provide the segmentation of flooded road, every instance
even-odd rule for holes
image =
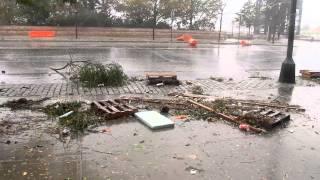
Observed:
[[[177,72],[180,79],[187,79],[208,78],[211,76],[224,77],[228,77],[236,79],[242,79],[251,76],[265,76],[277,78],[280,70],[281,64],[285,58],[286,52],[286,47],[282,46],[269,46],[255,45],[247,47],[241,47],[237,45],[201,45],[197,48],[189,48],[184,44],[169,44],[163,43],[156,45],[148,43],[144,44],[129,43],[125,44],[110,43],[98,44],[73,43],[62,44],[54,44],[47,42],[37,42],[34,44],[31,42],[26,42],[19,44],[8,44],[7,48],[2,44],[0,51],[0,70],[7,72],[0,75],[1,84],[60,82],[64,80],[48,67],[63,67],[70,59],[70,54],[73,60],[87,60],[104,63],[115,62],[121,64],[129,75],[136,76],[143,76],[145,71],[173,71]],[[294,59],[297,65],[297,76],[300,69],[320,69],[320,62],[317,58],[320,54],[318,50],[320,47],[320,43],[302,42],[296,42]]]

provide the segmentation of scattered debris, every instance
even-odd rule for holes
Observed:
[[[46,114],[52,117],[56,118],[69,112],[73,111],[73,113],[63,118],[59,118],[59,123],[62,127],[69,128],[73,131],[82,131],[89,127],[91,125],[97,124],[102,121],[101,117],[97,116],[95,113],[86,103],[82,102],[71,102],[61,103],[59,102],[45,107],[44,106],[43,110]]]
[[[111,128],[105,128],[100,132],[102,133],[111,134],[112,131]]]
[[[184,169],[189,172],[190,172],[191,175],[197,175],[195,174],[205,171],[202,169],[196,168],[192,166],[190,166]]]
[[[193,169],[191,169],[190,172],[191,175],[195,175],[199,172],[197,170]]]
[[[64,128],[62,132],[62,136],[64,136],[64,137],[69,135],[70,131],[69,129],[65,128]]]
[[[167,114],[169,113],[170,109],[168,106],[163,106],[160,111],[160,113]]]
[[[160,83],[156,84],[157,87],[161,87],[165,85],[164,83]]]
[[[157,85],[163,83],[163,85],[179,85],[180,83],[178,79],[177,78],[177,74],[174,72],[147,72],[146,75],[147,80],[149,85]]]
[[[58,117],[60,119],[65,118],[69,116],[74,113],[74,111],[70,111]]]
[[[211,77],[208,79],[214,80],[212,81],[223,82],[224,80],[224,78],[218,77]]]
[[[287,131],[291,133],[292,133],[296,132],[295,131],[291,129],[289,130]]]
[[[174,117],[174,119],[182,121],[186,121],[190,118],[189,117],[188,115],[178,115]]]
[[[272,78],[263,76],[251,76],[248,78],[254,79],[267,80],[272,80]]]
[[[216,112],[216,111],[209,107],[199,103],[192,100],[188,100],[188,102],[189,102],[204,109],[209,111],[213,113],[219,117],[230,122],[235,123],[238,125],[240,124],[240,122],[236,120],[236,118],[226,115],[225,114]],[[250,130],[251,130],[258,133],[265,132],[267,132],[263,129],[257,128],[250,126]]]
[[[191,154],[192,155],[188,155],[188,159],[189,158],[193,160],[196,160],[198,158],[197,155]]]
[[[307,79],[320,78],[320,71],[303,70],[300,70],[300,72],[302,75],[302,77]]]
[[[169,119],[157,112],[153,111],[144,111],[146,112],[141,112],[135,113],[135,115],[140,121],[146,125],[151,129],[155,130],[156,129],[169,128],[173,128],[174,126],[174,122],[173,122]]]
[[[126,74],[124,72],[121,65],[114,63],[104,65],[100,63],[88,63],[80,67],[78,74],[79,81],[85,86],[90,87],[96,87],[100,84],[102,84],[105,86],[119,86],[123,85],[127,82],[128,78]]]
[[[53,70],[68,80],[69,79],[76,83],[80,82],[84,86],[88,87],[111,86],[120,86],[125,84],[128,80],[128,76],[124,72],[122,66],[116,63],[112,63],[104,65],[101,63],[92,63],[88,61],[73,61],[71,56],[69,53],[71,61],[64,66],[60,68],[55,68],[49,67]],[[59,71],[67,69],[68,72],[63,73]],[[67,75],[71,75],[68,78]]]
[[[204,91],[201,86],[193,86],[191,89],[192,94],[199,95],[203,95],[204,93]]]
[[[104,101],[95,101],[92,103],[92,107],[96,109],[97,109],[98,113],[99,113],[107,119],[114,119],[132,115],[136,112],[139,111],[135,108],[130,106],[120,102],[121,101],[114,100],[116,101],[111,100],[108,100]]]
[[[51,98],[45,98],[38,100],[28,100],[25,98],[19,98],[21,99],[9,101],[1,105],[0,106],[1,107],[7,107],[14,111],[15,110],[29,109],[33,109],[34,107],[32,106],[36,105],[40,105],[43,102],[48,100]]]

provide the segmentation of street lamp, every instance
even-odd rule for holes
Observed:
[[[223,16],[224,9],[226,5],[227,4],[223,4],[221,8],[220,24],[219,33],[218,42],[220,45],[221,37],[222,26]]]
[[[173,40],[173,26],[174,20],[175,12],[173,9],[171,12],[171,43]]]
[[[75,12],[75,36],[77,40],[78,38],[78,13],[79,13],[77,9]]]
[[[282,64],[279,80],[279,82],[284,83],[289,83],[294,84],[295,82],[295,65],[292,55],[293,57],[293,50],[294,42],[295,30],[296,12],[297,0],[292,0],[291,3],[291,7],[290,18],[288,36],[288,41],[287,56],[285,60]]]

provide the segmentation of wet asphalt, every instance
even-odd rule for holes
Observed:
[[[74,60],[86,60],[105,63],[116,62],[122,65],[126,73],[132,76],[143,76],[146,71],[172,71],[177,72],[180,79],[187,79],[208,78],[211,76],[241,79],[251,76],[259,76],[277,77],[283,61],[286,55],[286,46],[255,45],[246,47],[242,47],[237,45],[226,45],[200,44],[198,48],[190,48],[187,44],[177,43],[123,43],[92,42],[88,43],[82,42],[75,43],[57,42],[10,42],[0,42],[0,70],[6,73],[0,75],[0,80],[2,84],[9,84],[55,82],[60,82],[64,79],[53,71],[48,68],[53,67],[63,67],[71,58]],[[320,69],[320,62],[317,58],[320,54],[319,49],[320,43],[298,41],[295,48],[294,59],[297,65],[297,76],[300,69]]]

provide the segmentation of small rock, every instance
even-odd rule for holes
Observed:
[[[138,143],[142,144],[146,141],[143,140]]]
[[[192,144],[187,143],[189,144],[184,145],[187,147],[191,145]]]
[[[1,71],[3,75],[4,74],[7,72],[3,70]]]
[[[193,83],[190,81],[186,81],[187,86],[188,85],[192,85]]]
[[[133,136],[137,136],[139,134],[135,133],[134,132]]]
[[[8,140],[4,143],[7,144],[11,144],[11,142],[12,141]]]

